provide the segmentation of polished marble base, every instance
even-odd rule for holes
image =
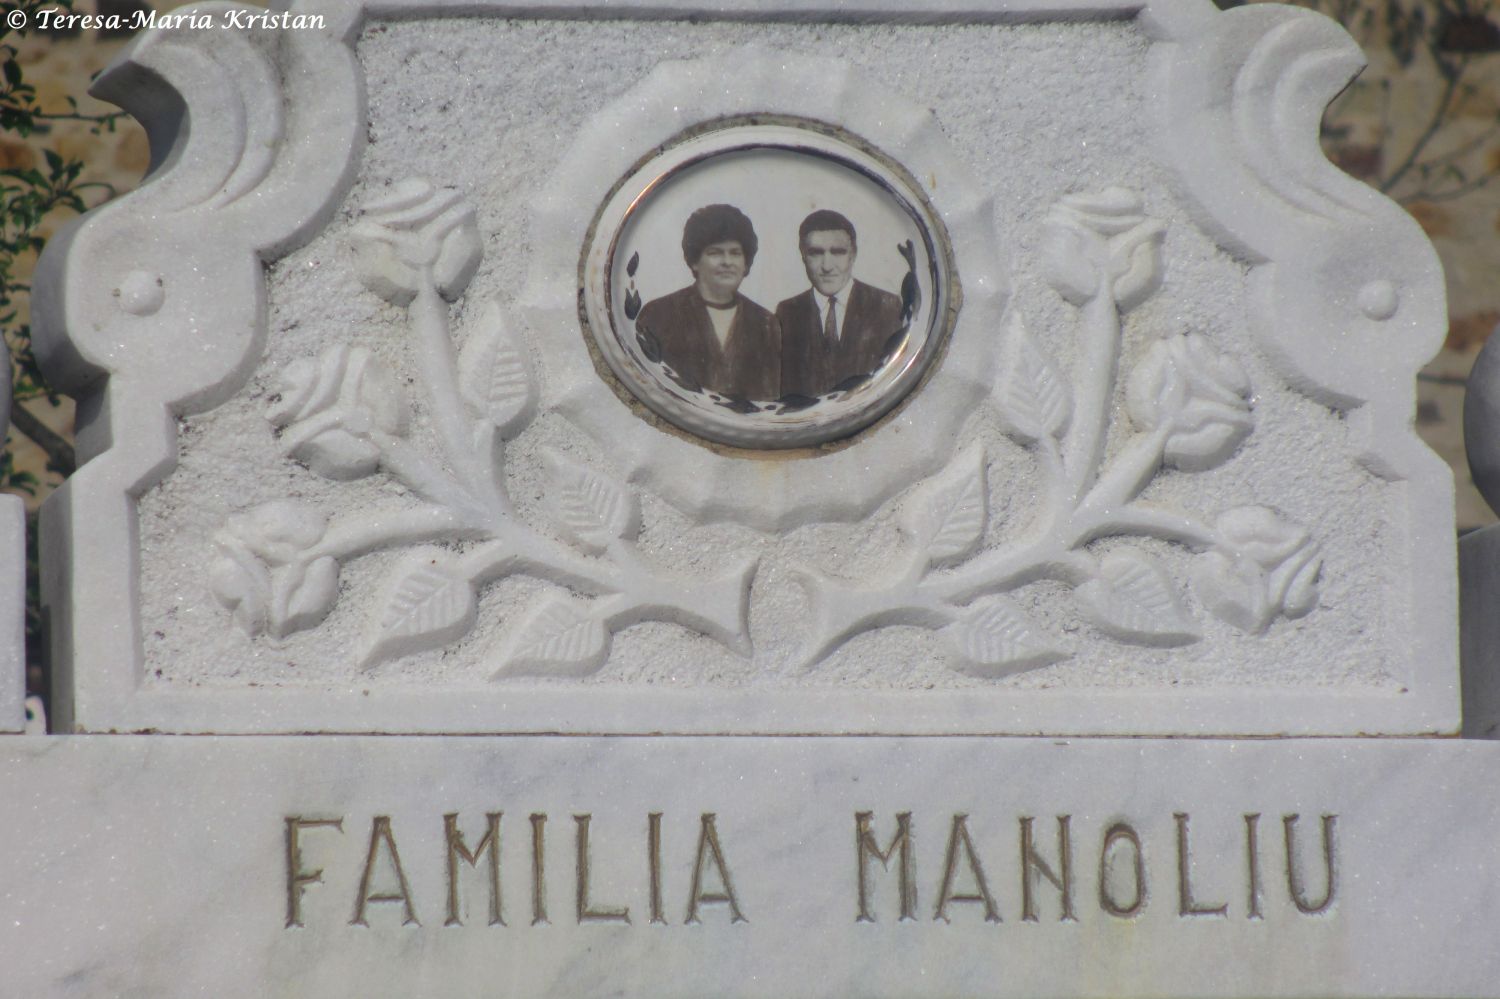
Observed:
[[[1322,996],[1500,996],[1500,836],[1500,745],[1460,740],[1079,740],[928,738],[13,737],[0,742],[0,941],[7,995],[39,997],[224,997],[619,996],[645,999],[771,997]]]

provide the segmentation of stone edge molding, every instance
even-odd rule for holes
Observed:
[[[27,730],[27,702],[25,690],[25,647],[26,559],[25,504],[20,496],[4,495],[0,497],[0,563],[5,567],[0,579],[0,733],[17,733]]]
[[[1409,596],[1391,606],[1392,632],[1412,641],[1394,652],[1405,694],[1237,690],[1026,693],[787,693],[534,690],[255,689],[203,693],[143,690],[135,500],[172,471],[177,451],[175,415],[209,410],[233,396],[258,363],[267,331],[263,264],[306,242],[326,224],[352,185],[363,144],[364,86],[352,46],[366,18],[456,15],[575,18],[589,13],[566,3],[307,4],[297,10],[325,15],[323,31],[155,31],[137,39],[101,77],[95,91],[143,120],[153,141],[153,173],[142,189],[85,217],[52,242],[38,269],[35,294],[37,352],[54,384],[80,400],[80,471],[48,502],[42,527],[49,555],[43,593],[51,618],[58,730],[533,732],[852,732],[1058,734],[1270,734],[1451,733],[1459,725],[1451,476],[1412,431],[1415,373],[1442,341],[1445,308],[1440,266],[1419,228],[1400,208],[1328,164],[1315,142],[1321,109],[1363,63],[1354,43],[1330,20],[1291,8],[1260,6],[1219,13],[1209,3],[1037,2],[958,7],[866,1],[828,13],[811,4],[731,4],[708,11],[684,2],[611,6],[605,16],[956,23],[1136,16],[1153,43],[1151,72],[1160,103],[1159,149],[1206,232],[1250,264],[1253,334],[1290,385],[1347,415],[1370,471],[1407,486],[1402,529],[1411,573]],[[217,331],[211,348],[200,337],[209,324]]]
[[[0,495],[0,637],[0,733],[23,732],[26,726],[25,659],[26,556],[25,501],[18,495]],[[8,379],[0,389],[0,436],[8,430],[12,387]],[[8,348],[0,343],[0,359],[9,362]]]

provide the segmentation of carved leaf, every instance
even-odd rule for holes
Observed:
[[[316,626],[331,610],[338,596],[339,563],[333,557],[323,556],[304,566],[296,563],[272,572],[272,598],[270,612],[269,630],[274,637],[284,638],[295,632]]]
[[[492,301],[486,308],[478,328],[466,344],[459,358],[460,389],[464,398],[481,418],[492,424],[502,432],[516,428],[532,415],[536,398],[536,386],[525,351],[506,323],[499,304]]]
[[[1163,647],[1190,644],[1201,637],[1195,622],[1186,611],[1166,573],[1154,559],[1139,551],[1127,549],[1110,553],[1101,560],[1099,576],[1079,586],[1075,592],[1088,619],[1103,631],[1122,641]]]
[[[610,477],[549,452],[545,457],[549,465],[553,484],[549,494],[555,519],[565,537],[590,554],[601,554],[613,539],[632,537],[638,527],[638,510],[633,493]]]
[[[462,637],[473,628],[477,604],[471,580],[451,567],[424,556],[416,556],[405,563],[393,577],[381,616],[378,634],[363,658],[363,664],[368,666],[378,662],[445,645]]]
[[[1271,606],[1267,573],[1251,559],[1211,550],[1199,556],[1193,571],[1194,588],[1199,600],[1216,617],[1247,633],[1260,634],[1266,630],[1280,608]]]
[[[545,599],[521,627],[509,660],[497,674],[582,677],[596,672],[607,659],[610,643],[610,633],[602,621],[592,616],[590,606],[572,598],[554,595]]]
[[[1061,437],[1072,416],[1072,393],[1065,375],[1053,360],[1042,351],[1017,313],[1011,320],[1009,361],[1001,371],[995,393],[999,415],[1008,433],[1026,443],[1034,442],[1046,436]]]
[[[933,565],[958,559],[971,553],[982,538],[987,522],[987,495],[984,454],[977,446],[959,458],[945,472],[923,484],[907,508],[906,527],[918,544],[925,547],[929,564]]]
[[[963,657],[957,668],[968,674],[988,678],[997,678],[1047,665],[1069,657],[1071,653],[1035,624],[1010,599],[999,597],[974,607],[960,620],[941,631]]]

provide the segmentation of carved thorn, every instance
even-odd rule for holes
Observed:
[[[748,657],[754,653],[749,628],[749,603],[754,576],[759,566],[759,556],[746,557],[738,567],[711,581],[696,592],[704,600],[694,601],[692,614],[703,617],[704,623],[711,626],[710,636],[720,641],[737,654]]]
[[[951,623],[955,610],[926,597],[914,586],[898,586],[882,590],[850,590],[839,582],[814,570],[800,569],[796,574],[810,594],[814,624],[808,650],[800,659],[805,668],[813,667],[834,653],[848,641],[862,632],[888,626],[909,625],[936,629]]]

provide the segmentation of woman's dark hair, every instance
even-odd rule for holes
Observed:
[[[750,219],[737,208],[726,204],[716,204],[703,207],[693,212],[685,224],[682,242],[683,257],[690,268],[697,263],[706,248],[716,243],[733,241],[739,243],[745,255],[747,273],[752,264],[758,248],[758,241]]]

